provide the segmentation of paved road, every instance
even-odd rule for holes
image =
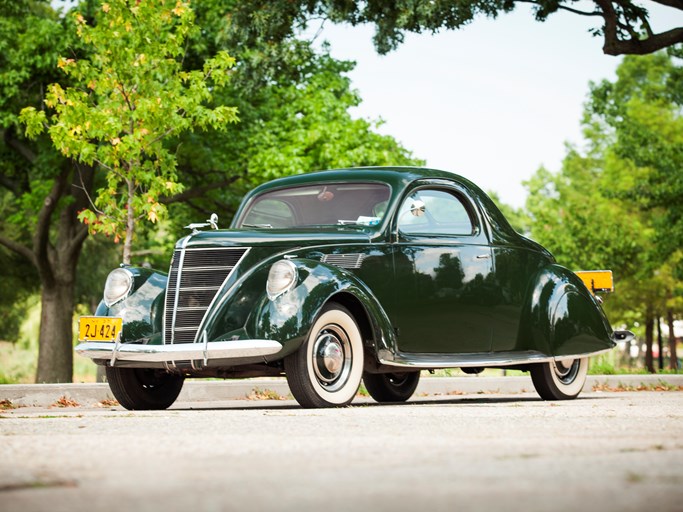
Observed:
[[[25,407],[0,412],[0,508],[3,512],[158,511],[427,511],[509,510],[522,511],[683,511],[683,392],[589,392],[571,402],[542,402],[532,393],[419,398],[401,406],[378,405],[362,399],[352,407],[333,410],[303,410],[290,401],[239,401],[180,403],[169,411],[132,413],[119,407],[62,409]]]

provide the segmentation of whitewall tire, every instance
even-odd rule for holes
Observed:
[[[351,313],[340,304],[328,303],[321,311],[314,323],[306,340],[299,350],[285,358],[285,371],[290,390],[295,398],[302,407],[315,408],[347,406],[354,398],[360,385],[363,372],[364,358],[362,337],[359,329]]]
[[[588,365],[588,358],[580,358],[580,359],[556,361],[533,365],[530,370],[533,383],[539,395],[545,400],[563,400],[576,398],[582,390],[586,380]]]

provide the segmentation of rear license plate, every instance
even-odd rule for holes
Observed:
[[[613,292],[614,288],[612,272],[608,270],[598,270],[596,271],[577,271],[576,273],[581,279],[589,290],[594,293],[597,292]]]
[[[80,317],[79,322],[79,341],[95,341],[114,342],[121,331],[122,327],[122,319],[114,317]]]

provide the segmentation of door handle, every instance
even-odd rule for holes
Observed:
[[[476,259],[490,259],[491,257],[491,255],[489,254],[480,254],[476,256]]]

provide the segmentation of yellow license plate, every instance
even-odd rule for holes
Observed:
[[[575,272],[582,280],[590,292],[613,292],[614,290],[612,271],[606,270],[599,270],[597,271],[579,271]]]
[[[79,341],[97,341],[114,342],[121,331],[122,327],[122,319],[113,317],[80,317],[79,322]]]

